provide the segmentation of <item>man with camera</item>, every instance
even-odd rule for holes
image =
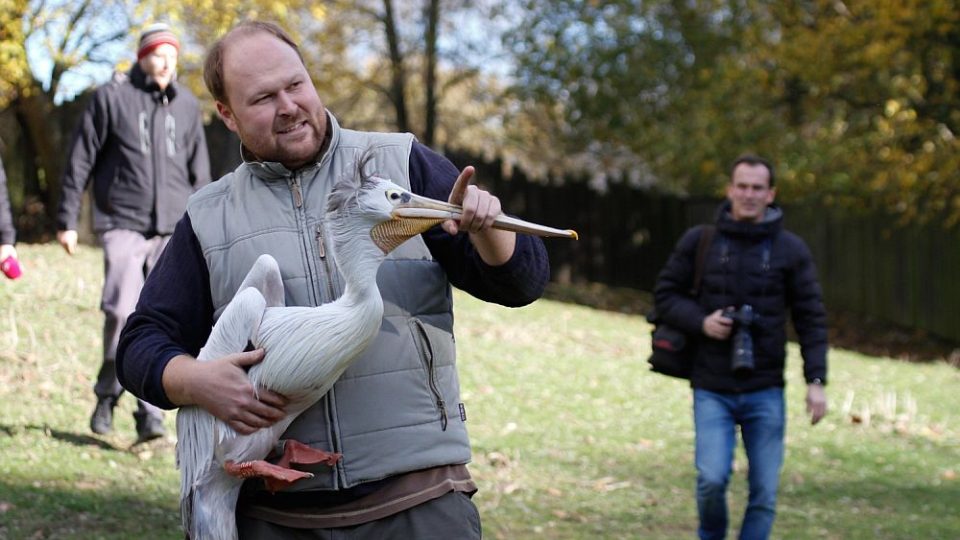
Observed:
[[[656,310],[662,320],[695,337],[697,351],[690,378],[694,396],[695,462],[698,474],[696,491],[700,539],[724,539],[728,523],[726,491],[732,469],[738,424],[749,464],[749,498],[740,532],[740,539],[767,539],[774,520],[779,476],[784,454],[785,415],[784,376],[787,315],[789,311],[799,341],[807,387],[806,408],[814,425],[826,414],[827,333],[821,291],[811,253],[801,238],[782,228],[783,211],[775,204],[774,170],[768,160],[745,154],[734,162],[726,192],[727,199],[718,210],[713,238],[704,258],[699,294],[692,296],[698,241],[706,226],[693,227],[684,234],[658,278],[655,293]]]

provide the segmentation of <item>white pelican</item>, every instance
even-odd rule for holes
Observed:
[[[244,350],[249,341],[266,352],[263,360],[248,371],[253,386],[281,393],[289,400],[286,419],[249,435],[241,435],[203,409],[195,406],[181,407],[177,417],[177,464],[181,471],[181,515],[184,530],[192,540],[224,540],[237,538],[235,507],[244,477],[263,476],[269,489],[277,489],[311,474],[286,467],[292,463],[335,463],[340,457],[288,441],[279,465],[263,461],[295,417],[320,399],[379,331],[384,307],[376,283],[376,272],[387,253],[411,237],[446,219],[460,219],[460,207],[418,196],[383,178],[362,176],[360,164],[357,176],[338,183],[329,195],[327,219],[333,233],[336,263],[347,284],[340,299],[317,307],[284,307],[283,287],[277,262],[267,254],[260,256],[215,325],[197,360],[208,361]],[[502,215],[496,221],[494,227],[544,236],[577,238],[575,232],[545,227]]]

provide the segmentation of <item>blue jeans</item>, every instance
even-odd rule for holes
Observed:
[[[704,540],[724,539],[728,525],[726,491],[731,474],[736,440],[736,424],[740,427],[749,466],[749,498],[739,538],[743,540],[767,539],[775,517],[776,498],[784,451],[785,413],[783,389],[776,387],[748,393],[720,393],[694,388],[694,420],[696,436],[695,462],[697,470],[697,500],[699,519],[699,537]]]

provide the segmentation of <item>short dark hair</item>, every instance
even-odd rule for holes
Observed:
[[[775,184],[775,180],[774,169],[770,161],[762,157],[752,154],[742,154],[733,162],[730,168],[730,179],[733,180],[733,173],[737,166],[741,164],[745,164],[753,166],[762,165],[768,170],[769,176],[769,187],[773,188]]]
[[[208,90],[216,101],[228,103],[223,71],[223,58],[226,47],[235,37],[254,34],[260,32],[272,35],[290,46],[297,54],[301,61],[305,65],[302,55],[298,46],[290,36],[276,23],[262,21],[245,21],[236,25],[214,43],[208,52],[204,63],[203,78]]]

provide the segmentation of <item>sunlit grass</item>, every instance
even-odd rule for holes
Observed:
[[[488,305],[457,292],[457,335],[462,388],[475,453],[471,469],[481,488],[475,499],[481,510],[485,537],[497,539],[690,538],[695,536],[690,391],[684,383],[650,374],[644,362],[649,350],[649,328],[642,318],[549,301],[514,310]],[[66,538],[75,539],[182,538],[177,511],[178,476],[174,467],[172,439],[134,447],[133,399],[127,394],[117,412],[115,432],[107,437],[93,437],[86,426],[93,406],[92,383],[99,365],[102,316],[98,310],[102,265],[98,249],[87,247],[71,259],[56,245],[18,246],[26,273],[20,280],[0,282],[0,538]],[[835,350],[831,352],[831,414],[814,429],[805,420],[799,354],[791,345],[788,392],[789,408],[788,447],[774,537],[791,539],[956,538],[960,520],[956,505],[960,498],[960,372],[943,363],[917,365]],[[740,454],[729,501],[736,524],[745,498],[745,463]],[[173,433],[173,415],[167,415],[167,428]]]

